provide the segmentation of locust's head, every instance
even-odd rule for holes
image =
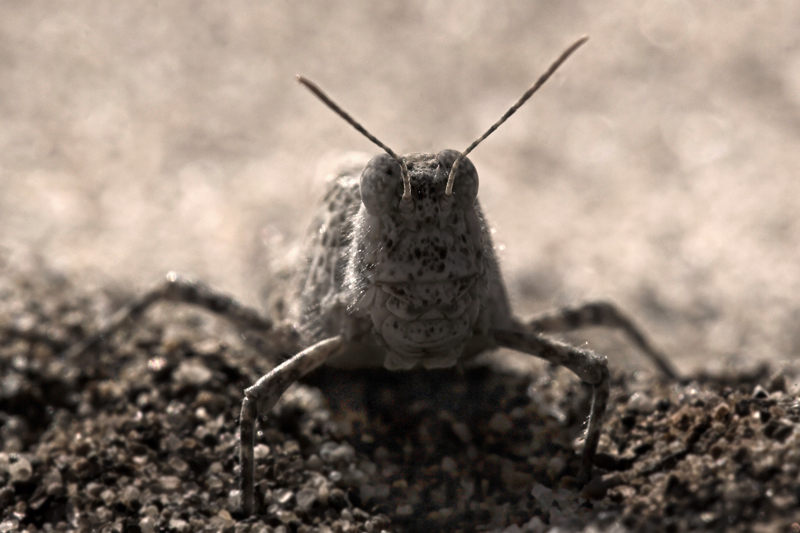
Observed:
[[[476,210],[478,178],[475,168],[468,159],[463,157],[455,173],[450,195],[446,190],[451,169],[460,152],[445,150],[436,154],[413,154],[403,157],[410,187],[407,196],[400,162],[386,154],[374,157],[363,170],[360,183],[362,204],[356,220],[346,276],[351,302],[350,312],[369,317],[372,322],[374,336],[386,351],[385,366],[391,369],[405,369],[420,365],[428,368],[452,366],[460,356],[479,314],[484,271],[484,228]]]

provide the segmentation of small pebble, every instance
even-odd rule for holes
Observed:
[[[168,405],[166,412],[166,420],[173,429],[174,431],[182,428],[190,422],[186,414],[186,406],[175,401],[173,401]]]
[[[254,456],[256,460],[261,460],[265,459],[269,456],[270,452],[270,447],[264,444],[257,444],[254,448]]]
[[[50,486],[63,488],[63,480],[62,476],[60,472],[57,468],[51,468],[44,476],[42,480],[43,485],[48,486],[48,495],[56,495],[54,494],[50,494],[49,489]]]
[[[33,470],[29,460],[21,456],[14,462],[10,463],[8,469],[10,476],[11,482],[23,482],[27,481],[31,478]]]
[[[190,531],[190,524],[184,520],[177,518],[172,518],[169,522],[170,529],[178,533],[186,533]]]
[[[7,519],[0,523],[0,533],[13,533],[19,531],[19,521],[15,519]]]
[[[279,489],[275,491],[274,496],[274,501],[281,505],[285,505],[284,506],[290,502],[294,496],[294,494],[291,490],[283,488],[284,489]]]
[[[297,515],[291,511],[285,510],[278,510],[276,514],[277,518],[284,524],[288,525],[298,520]]]
[[[314,471],[318,471],[323,467],[323,462],[319,456],[313,453],[306,461],[306,467],[310,470]]]
[[[102,499],[106,506],[110,506],[116,502],[117,497],[114,491],[110,489],[106,489],[100,494],[100,498]]]
[[[493,415],[488,424],[489,429],[495,432],[500,434],[504,434],[508,432],[512,429],[514,424],[510,417],[506,413],[498,412]]]
[[[786,375],[782,372],[777,372],[771,377],[768,386],[769,393],[782,392],[786,393],[787,389]]]
[[[355,449],[350,444],[346,443],[325,442],[321,445],[319,456],[320,454],[321,459],[329,463],[341,461],[351,461],[355,456]]]
[[[557,456],[549,460],[546,468],[547,472],[551,479],[558,479],[566,466],[564,461],[561,457]]]
[[[126,485],[122,490],[121,496],[121,500],[128,505],[138,501],[140,497],[141,493],[138,488],[132,485]]]
[[[360,487],[360,492],[359,492],[362,502],[367,501],[376,496],[376,489],[373,485],[367,484],[362,484]]]
[[[538,483],[534,485],[531,491],[532,496],[539,504],[542,510],[546,512],[549,510],[552,505],[553,499],[553,493],[552,489]]]
[[[4,508],[10,505],[14,501],[15,491],[13,487],[9,486],[4,487],[0,488],[0,508]]]
[[[340,510],[346,507],[349,503],[346,494],[340,488],[335,488],[330,491],[329,500],[330,505],[335,509]]]
[[[176,455],[172,455],[168,460],[168,464],[175,472],[175,473],[180,475],[184,474],[188,471],[189,467],[188,463]]]
[[[222,481],[216,475],[212,475],[207,478],[205,485],[210,492],[217,492],[221,490],[224,485]]]
[[[95,509],[93,514],[92,519],[96,520],[96,523],[100,524],[109,522],[113,516],[113,512],[109,508],[105,507],[100,507]]]
[[[165,436],[163,440],[163,446],[166,450],[174,452],[179,450],[183,444],[182,440],[174,434],[170,434]]]
[[[66,491],[63,483],[58,482],[54,482],[46,485],[46,495],[51,496],[59,497],[65,495]],[[2,506],[1,502],[0,506]]]
[[[722,421],[730,412],[730,407],[725,403],[721,403],[715,407],[712,416],[715,420]]]
[[[296,454],[300,452],[300,448],[299,443],[295,440],[287,440],[283,445],[283,453],[289,455]]]
[[[299,490],[296,496],[297,505],[302,509],[307,512],[312,508],[314,504],[318,499],[318,494],[316,490],[307,488]]]
[[[176,476],[162,476],[157,483],[157,487],[160,491],[165,492],[172,492],[177,490],[181,485],[181,479]]]
[[[94,498],[98,498],[104,487],[104,485],[96,482],[90,482],[85,487],[85,492],[92,497]]]
[[[457,422],[453,422],[451,427],[456,436],[460,439],[462,443],[467,444],[472,441],[472,436],[471,432],[469,428],[465,423]]]
[[[650,414],[656,409],[656,402],[646,393],[640,391],[632,394],[627,403],[627,407],[636,413],[645,414]]]
[[[752,393],[752,397],[758,399],[765,399],[769,397],[769,395],[767,391],[760,385],[756,385]]]
[[[538,516],[534,516],[534,517],[522,526],[522,531],[526,533],[544,533],[546,526]]]
[[[414,510],[413,506],[407,504],[403,505],[397,506],[396,513],[399,516],[409,516],[413,514]]]
[[[457,473],[458,469],[458,465],[456,461],[449,456],[445,456],[441,462],[441,467],[442,471],[452,474]]]
[[[365,522],[370,516],[367,512],[357,507],[353,509],[352,514],[355,519],[360,522]]]

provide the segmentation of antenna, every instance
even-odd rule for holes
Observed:
[[[411,192],[410,179],[405,161],[392,150],[364,128],[361,124],[354,119],[337,104],[320,88],[314,83],[300,75],[296,75],[296,79],[322,101],[326,105],[368,139],[381,148],[394,159],[398,162],[401,168],[404,187],[404,192],[402,196],[402,201],[409,201],[411,198]]]
[[[452,195],[453,185],[457,169],[463,159],[476,147],[500,126],[524,104],[549,78],[561,65],[566,59],[589,39],[588,35],[585,35],[569,46],[538,80],[510,107],[500,119],[496,122],[481,136],[470,145],[467,149],[462,152],[454,162],[451,168],[446,187],[445,194],[448,196]]]

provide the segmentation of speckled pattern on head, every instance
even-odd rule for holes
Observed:
[[[360,178],[348,167],[331,180],[322,208],[314,221],[298,288],[300,306],[295,308],[295,321],[302,326],[304,341],[309,344],[340,333],[355,346],[334,363],[346,366],[383,365],[390,369],[407,369],[419,365],[428,368],[451,366],[478,349],[478,339],[491,324],[509,324],[508,304],[485,219],[477,202],[478,178],[474,165],[466,158],[459,169],[452,197],[444,195],[448,173],[459,152],[446,149],[438,154],[411,154],[404,157],[411,178],[412,200],[401,201],[403,187],[399,164],[387,155],[377,155],[365,166]]]

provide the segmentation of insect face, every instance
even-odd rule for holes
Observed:
[[[478,185],[477,171],[466,158],[459,166],[452,196],[445,193],[449,172],[459,152],[446,150],[436,154],[412,154],[404,157],[411,185],[411,199],[402,199],[403,182],[399,163],[388,155],[380,155],[372,159],[362,174],[360,186],[362,203],[355,225],[347,276],[354,305],[349,311],[370,317],[378,341],[387,351],[385,365],[389,368],[409,368],[419,365],[429,368],[453,365],[460,356],[465,343],[471,335],[480,310],[481,292],[485,290],[484,239],[483,228],[475,207]]]

